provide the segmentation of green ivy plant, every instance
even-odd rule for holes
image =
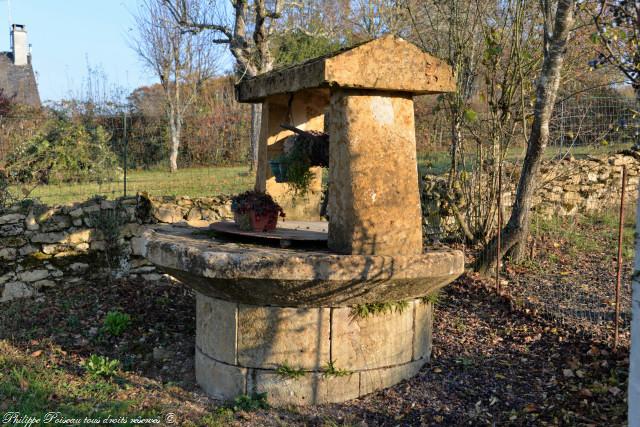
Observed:
[[[235,412],[242,410],[243,411],[254,411],[260,409],[268,409],[269,405],[267,401],[267,393],[254,393],[250,395],[241,395],[235,398],[234,403],[232,409]]]
[[[291,152],[279,156],[278,160],[286,165],[286,179],[295,196],[303,196],[307,193],[312,181],[314,178],[314,174],[310,169],[310,160],[300,144],[295,144]]]

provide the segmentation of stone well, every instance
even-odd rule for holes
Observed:
[[[269,192],[283,205],[288,217],[318,221],[321,187],[321,170],[305,199],[295,199],[287,184],[275,183],[267,161],[282,152],[282,140],[289,135],[279,124],[292,125],[304,130],[325,130],[329,133],[328,224],[323,243],[310,248],[281,248],[207,233],[207,227],[159,227],[146,233],[139,250],[154,264],[197,291],[196,378],[210,396],[230,400],[238,395],[266,392],[271,403],[277,405],[339,402],[361,396],[413,376],[431,357],[432,306],[426,297],[449,283],[464,271],[463,253],[452,249],[423,249],[413,109],[413,95],[452,91],[454,86],[451,68],[402,39],[390,36],[244,81],[237,86],[237,96],[240,102],[261,102],[263,107],[256,189]]]

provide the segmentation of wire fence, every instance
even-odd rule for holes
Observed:
[[[568,324],[580,329],[587,329],[603,338],[610,339],[615,335],[616,313],[619,307],[619,330],[628,338],[631,316],[631,282],[633,270],[635,221],[637,197],[637,185],[626,185],[623,204],[622,179],[622,167],[619,167],[608,189],[612,195],[596,209],[588,208],[586,203],[568,213],[566,201],[546,202],[533,212],[530,234],[524,257],[516,262],[507,262],[498,271],[495,286],[510,297],[514,305],[562,324]],[[620,274],[619,285],[617,278],[619,270]]]
[[[545,153],[534,195],[529,236],[517,262],[509,253],[491,280],[491,287],[508,298],[513,305],[559,324],[568,324],[614,342],[617,317],[621,342],[628,340],[631,305],[631,280],[634,251],[635,216],[640,168],[640,153],[633,149],[640,140],[640,112],[634,101],[623,97],[593,96],[588,93],[558,101],[550,126],[550,142]],[[428,241],[462,245],[469,263],[486,264],[491,257],[483,250],[510,218],[526,147],[516,142],[502,152],[504,162],[496,164],[494,158],[479,160],[473,149],[465,159],[455,185],[449,186],[450,152],[443,150],[423,156],[423,210],[425,214],[424,229]],[[451,126],[445,120],[430,130],[437,136]],[[622,204],[622,169],[627,168],[628,176]],[[618,235],[621,205],[623,209],[621,241]],[[463,129],[463,138],[472,142],[474,134]],[[617,278],[620,260],[620,286]],[[499,249],[497,245],[492,248],[494,254]]]

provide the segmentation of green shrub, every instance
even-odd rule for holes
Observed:
[[[59,183],[102,182],[113,181],[119,176],[118,159],[109,146],[110,135],[100,126],[91,127],[83,124],[72,123],[64,119],[55,119],[48,122],[38,134],[25,143],[17,147],[8,157],[6,165],[10,182],[21,183]]]
[[[106,316],[103,322],[103,327],[105,331],[111,335],[116,336],[120,336],[129,326],[131,322],[131,318],[128,314],[116,311],[110,311]]]
[[[336,51],[341,47],[340,42],[323,35],[311,35],[299,30],[289,31],[281,34],[274,34],[273,41],[276,53],[276,62],[277,66],[286,66],[297,63]]]
[[[234,400],[233,411],[237,411],[241,410],[246,411],[252,411],[260,409],[268,409],[269,405],[267,401],[267,393],[255,393],[251,395],[240,395]]]
[[[115,375],[121,363],[117,360],[113,360],[106,357],[93,354],[84,362],[84,366],[88,373],[94,376],[111,377]]]

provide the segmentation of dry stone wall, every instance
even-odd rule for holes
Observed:
[[[135,255],[135,246],[146,225],[159,222],[168,223],[197,220],[214,221],[231,216],[230,199],[223,197],[192,199],[186,197],[176,198],[169,197],[152,199],[132,197],[112,201],[97,199],[75,204],[51,207],[28,203],[19,204],[5,210],[0,210],[0,303],[20,298],[31,297],[48,288],[82,283],[96,278],[110,275],[118,277],[126,276],[141,277],[147,280],[158,280],[162,277],[151,264],[144,259]],[[106,229],[102,218],[118,218],[117,228],[113,234]]]
[[[640,152],[629,151],[605,157],[590,156],[583,159],[568,158],[560,160],[543,161],[540,170],[540,180],[532,201],[533,209],[546,217],[557,216],[571,216],[581,213],[592,213],[611,208],[620,202],[622,169],[626,165],[628,176],[625,199],[631,202],[637,200],[640,177]],[[458,194],[448,194],[447,177],[432,175],[423,176],[422,194],[423,214],[423,226],[427,237],[457,235],[461,230],[452,211],[445,200],[454,200],[459,211],[463,216],[473,211],[472,207],[465,204],[467,199]],[[504,176],[503,180],[504,186],[502,200],[504,211],[504,218],[508,218],[519,178],[520,167],[508,163],[503,166]]]
[[[629,200],[637,199],[638,185],[640,178],[640,153],[630,152],[626,154],[618,154],[608,157],[591,157],[584,159],[570,159],[557,162],[545,162],[541,168],[541,184],[533,200],[533,206],[540,212],[549,216],[554,214],[563,216],[594,212],[609,208],[620,201],[621,187],[622,167],[626,165],[628,176],[626,193]],[[510,190],[510,200],[515,189]]]

